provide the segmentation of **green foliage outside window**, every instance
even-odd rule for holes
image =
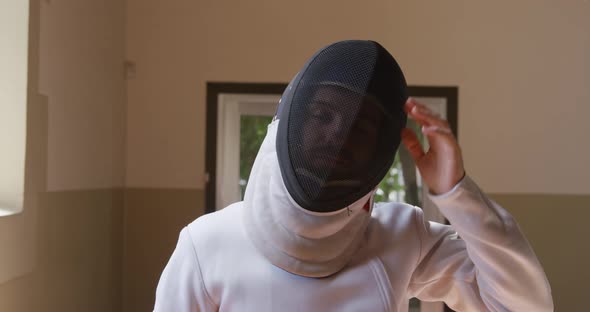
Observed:
[[[267,126],[272,122],[272,117],[268,116],[262,116],[242,115],[240,121],[240,180],[239,182],[241,190],[241,195],[243,199],[248,178],[253,164],[259,149],[265,136],[267,131]]]
[[[376,202],[389,202],[391,201],[406,202],[413,205],[420,206],[420,196],[421,186],[418,179],[414,162],[404,145],[400,144],[393,163],[389,171],[379,185],[376,192],[375,199]],[[420,141],[424,144],[424,138],[417,124],[412,120],[408,120],[407,127],[415,131]]]

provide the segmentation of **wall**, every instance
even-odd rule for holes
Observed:
[[[589,287],[577,277],[589,275],[584,265],[575,272],[563,267],[566,263],[589,263],[590,255],[579,250],[590,230],[570,219],[587,217],[584,208],[590,204],[590,167],[583,164],[590,158],[590,146],[582,143],[590,128],[585,118],[590,114],[590,34],[590,3],[583,1],[556,2],[552,1],[487,2],[459,1],[265,1],[181,1],[127,0],[127,58],[136,64],[137,76],[128,82],[128,132],[126,181],[128,186],[155,192],[171,189],[203,190],[204,186],[205,130],[205,85],[207,81],[268,82],[287,82],[311,54],[320,47],[340,39],[361,38],[378,40],[397,57],[411,85],[442,85],[459,86],[459,135],[468,171],[486,191],[509,207],[518,218],[548,272],[558,311],[586,311],[584,300]],[[153,272],[163,269],[154,265],[142,269],[151,274],[128,276],[135,284],[156,283]],[[136,218],[127,220],[140,234],[153,231],[153,223]],[[129,311],[139,311],[150,304],[154,292],[145,289],[145,304],[128,304]],[[167,227],[159,227],[160,235],[169,238],[177,234],[179,226]],[[146,254],[164,263],[169,256],[159,249]],[[175,216],[188,223],[194,214],[190,209]],[[554,197],[546,202],[546,193]]]
[[[149,311],[153,309],[155,291],[161,272],[176,244],[180,230],[188,223],[204,213],[203,204],[203,192],[191,189],[162,189],[130,188],[125,191],[126,220],[125,218],[125,255],[123,265],[123,311]]]
[[[125,6],[121,1],[91,1],[62,0],[58,1],[42,1],[41,14],[39,92],[49,97],[48,162],[48,191],[122,187],[124,183],[125,95],[125,84],[123,72],[125,34],[124,30]]]
[[[25,207],[21,215],[3,218],[0,226],[14,226],[25,232],[24,243],[17,245],[18,250],[32,248],[26,257],[17,260],[30,266],[30,270],[0,284],[0,311],[13,312],[48,311],[83,312],[121,311],[122,303],[123,226],[124,214],[124,184],[125,84],[123,78],[124,46],[124,3],[116,0],[104,1],[72,0],[30,1],[30,10],[29,70]],[[3,249],[0,262],[13,251]]]
[[[587,282],[590,278],[590,270],[586,267],[590,261],[590,250],[585,241],[589,236],[587,222],[590,218],[590,196],[578,195],[569,196],[548,194],[492,194],[492,198],[508,209],[518,221],[534,249],[544,268],[552,288],[555,303],[556,311],[587,311],[587,297],[590,289]]]
[[[123,192],[110,190],[87,190],[80,191],[45,192],[39,195],[39,201],[36,226],[37,238],[35,264],[33,271],[0,285],[0,311],[12,312],[55,311],[77,312],[82,311],[96,312],[113,311],[121,311],[122,299],[122,232],[123,208],[121,204]]]

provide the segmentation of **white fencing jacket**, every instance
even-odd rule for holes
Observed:
[[[155,312],[237,311],[243,312],[290,311],[407,311],[409,298],[416,297],[424,301],[443,301],[456,311],[517,311],[536,312],[553,311],[551,292],[545,275],[533,251],[510,214],[483,194],[470,178],[466,177],[448,193],[430,197],[453,227],[425,221],[421,209],[402,203],[373,204],[371,193],[344,210],[326,214],[310,212],[297,206],[284,187],[274,149],[277,121],[270,125],[252,170],[244,201],[233,204],[222,210],[200,217],[182,230],[175,250],[162,274],[156,293]]]

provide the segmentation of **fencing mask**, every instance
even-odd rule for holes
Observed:
[[[355,202],[375,188],[391,166],[400,141],[400,130],[405,127],[406,117],[403,107],[408,95],[405,79],[399,66],[392,56],[379,44],[372,41],[350,40],[335,43],[324,48],[315,54],[291,82],[282,96],[277,113],[280,121],[277,132],[276,147],[281,173],[286,187],[290,195],[302,207],[313,212],[330,212],[342,209]]]

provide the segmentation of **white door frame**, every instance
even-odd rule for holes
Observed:
[[[275,114],[277,104],[280,98],[279,94],[222,94],[218,96],[217,144],[216,161],[216,179],[215,210],[219,210],[231,204],[240,200],[241,195],[239,182],[240,178],[239,162],[240,156],[240,116],[245,115],[272,116]]]

